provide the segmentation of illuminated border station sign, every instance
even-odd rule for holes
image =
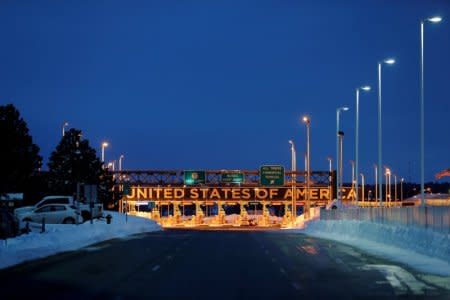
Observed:
[[[199,171],[187,170],[185,171],[184,172],[184,184],[188,185],[205,184],[206,182],[206,178],[205,171]]]
[[[265,165],[260,167],[259,173],[259,177],[260,185],[263,186],[282,186],[284,185],[285,175],[284,167],[280,165]]]
[[[169,201],[203,200],[218,201],[287,201],[292,199],[292,189],[288,187],[258,188],[236,187],[237,188],[225,187],[185,187],[132,187],[131,194],[125,198],[129,200]],[[320,187],[310,187],[310,200],[316,200],[325,201],[330,199],[330,190],[328,186]],[[306,195],[306,189],[303,187],[296,187],[296,199],[299,201],[304,200]],[[344,191],[343,198],[348,197]]]

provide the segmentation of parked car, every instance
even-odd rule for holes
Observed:
[[[0,209],[0,238],[3,239],[16,236],[19,234],[19,221],[12,213],[5,209]]]
[[[45,217],[45,224],[75,224],[80,220],[80,216],[78,212],[76,207],[72,205],[62,204],[48,204],[32,210],[17,214],[18,219],[23,222],[32,222],[41,223]]]
[[[22,207],[14,210],[14,215],[21,215],[25,213],[25,212],[29,212],[41,207],[45,205],[54,204],[62,204],[71,205],[77,207],[76,203],[72,196],[47,196],[33,206]],[[99,218],[103,217],[103,204],[99,203],[93,203],[91,208],[89,204],[81,203],[79,205],[79,211],[82,217],[82,221],[85,222],[91,218],[91,211],[93,218]]]

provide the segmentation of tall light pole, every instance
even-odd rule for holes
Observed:
[[[103,164],[104,164],[105,158],[105,148],[109,146],[110,145],[106,142],[102,142],[101,147],[101,159]]]
[[[342,180],[343,154],[343,144],[344,132],[339,130],[338,135],[339,150],[338,163],[339,168],[338,175],[339,180],[338,189],[338,193],[340,198],[341,198],[342,186]],[[341,201],[342,199],[338,200]]]
[[[424,69],[424,25],[426,21],[433,23],[439,23],[443,19],[437,16],[429,18],[420,21],[420,46],[421,51],[420,52],[421,57],[420,68],[421,83],[420,96],[420,166],[421,188],[421,206],[425,206],[425,198],[424,175],[424,129]]]
[[[119,160],[119,171],[122,171],[122,162],[124,158],[124,155],[120,155]]]
[[[336,118],[337,122],[336,129],[336,168],[337,172],[336,181],[336,197],[337,201],[340,201],[340,180],[340,176],[339,159],[340,161],[339,151],[340,129],[340,116],[341,112],[347,111],[350,109],[347,107],[338,107],[336,111]]]
[[[365,201],[364,197],[365,191],[365,178],[363,173],[360,173],[361,178],[362,192],[362,197],[363,207],[364,205],[364,201]]]
[[[386,64],[391,65],[395,63],[395,59],[389,58],[377,63],[378,65],[378,168],[379,172],[378,173],[379,195],[380,207],[382,206],[382,194],[383,196],[382,189],[382,107],[381,84],[381,72],[382,64]]]
[[[292,174],[291,178],[292,184],[292,201],[291,205],[292,211],[291,215],[292,223],[293,227],[296,219],[296,168],[296,154],[295,145],[293,141],[289,139],[289,143],[291,146],[291,168]]]
[[[375,201],[378,201],[378,186],[377,181],[378,183],[378,177],[377,172],[378,174],[378,169],[377,164],[374,164],[375,180]],[[381,208],[381,200],[379,203],[379,204]]]
[[[350,160],[350,162],[352,169],[351,167],[352,172],[351,187],[353,191],[355,191],[354,189],[355,185],[354,187],[355,181],[355,164],[353,160]],[[352,202],[354,202],[353,199]],[[355,198],[356,200],[356,197]]]
[[[355,189],[356,193],[355,198],[356,203],[358,203],[358,197],[359,199],[358,190],[358,175],[357,175],[359,171],[359,98],[360,90],[365,91],[367,92],[371,90],[370,86],[366,85],[358,88],[356,88],[356,103],[355,134],[355,172],[356,176],[355,185]]]
[[[309,116],[303,116],[303,121],[306,125],[306,139],[307,149],[306,153],[307,159],[306,180],[306,193],[305,206],[305,210],[304,214],[306,219],[309,219],[310,215],[310,125],[311,121]]]
[[[394,202],[398,201],[397,200],[397,175],[398,174],[394,173]]]
[[[332,184],[331,186],[332,180],[332,159],[331,157],[327,157],[327,159],[329,163],[329,201],[332,201],[331,194],[332,196]]]
[[[62,134],[63,138],[65,135],[65,127],[69,126],[69,124],[66,120],[63,124],[62,129]]]
[[[391,199],[391,188],[390,184],[391,172],[389,168],[387,167],[385,167],[385,174],[386,178],[385,182],[386,192],[386,197],[385,201],[389,203],[390,205]]]
[[[401,178],[401,197],[400,195],[401,201],[403,201],[403,186],[404,178]]]

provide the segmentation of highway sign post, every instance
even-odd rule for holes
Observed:
[[[240,184],[244,183],[244,174],[242,173],[222,173],[221,176],[221,182],[224,183],[235,183]]]
[[[189,185],[204,184],[206,183],[206,176],[205,171],[199,171],[188,170],[184,171],[184,181],[185,185]]]
[[[265,165],[260,167],[259,176],[259,182],[261,186],[282,186],[284,185],[285,175],[284,167],[280,165]]]

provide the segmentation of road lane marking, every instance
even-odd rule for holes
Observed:
[[[433,287],[429,286],[422,282],[418,280],[410,273],[402,268],[398,266],[390,265],[374,265],[366,265],[361,269],[366,270],[376,270],[385,276],[385,278],[394,289],[397,295],[402,294],[407,294],[409,289],[414,295],[424,295],[424,290],[429,289],[434,289]]]
[[[157,271],[160,267],[161,266],[157,265],[153,267],[152,270],[153,272]]]

